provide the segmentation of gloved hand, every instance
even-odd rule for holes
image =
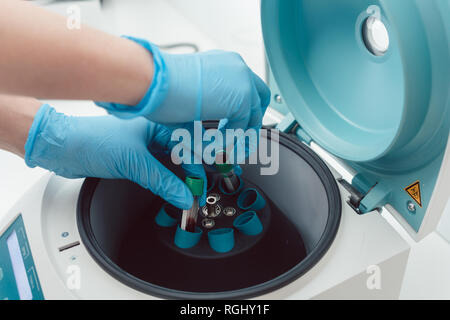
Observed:
[[[90,177],[128,179],[151,191],[177,207],[184,209],[191,208],[193,201],[192,194],[183,181],[160,163],[149,151],[148,146],[161,150],[169,151],[171,147],[171,131],[166,127],[149,121],[143,118],[128,120],[121,120],[113,116],[91,117],[71,117],[57,112],[48,105],[43,105],[37,113],[30,129],[29,134],[25,147],[25,161],[28,166],[33,167],[38,166],[53,171],[57,174],[67,178],[75,178]],[[186,175],[205,178],[205,191],[206,193],[206,177],[202,165],[183,165]],[[200,206],[205,204],[205,193],[200,201]]]
[[[197,120],[216,120],[227,119],[226,127],[244,129],[251,128],[260,129],[262,122],[262,118],[270,100],[270,91],[263,81],[255,74],[249,68],[237,53],[221,51],[211,51],[193,54],[171,54],[160,52],[158,47],[142,39],[127,37],[141,45],[152,53],[154,62],[154,75],[152,83],[146,94],[139,104],[133,107],[114,103],[96,102],[100,106],[106,108],[109,112],[120,117],[144,116],[153,121],[164,124],[173,123],[185,123]]]

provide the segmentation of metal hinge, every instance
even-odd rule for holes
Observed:
[[[364,214],[376,210],[381,212],[381,207],[385,205],[387,202],[392,191],[382,183],[377,182],[373,183],[369,183],[362,175],[358,174],[353,179],[351,183],[343,179],[338,179],[338,182],[351,194],[347,202],[352,209],[358,214]]]
[[[350,196],[347,200],[347,203],[355,212],[359,214],[363,214],[359,208],[360,203],[363,198],[364,198],[364,194],[359,191],[354,187],[347,181],[341,178],[337,180],[350,194]]]
[[[292,114],[293,113],[288,113],[277,126],[277,129],[285,133],[292,133],[298,125],[298,124],[295,118]]]
[[[296,135],[298,139],[309,145],[311,143],[312,139],[309,135],[299,124],[296,120],[292,113],[288,113],[283,119],[277,126],[277,130],[278,129],[283,132],[287,133],[291,133]]]

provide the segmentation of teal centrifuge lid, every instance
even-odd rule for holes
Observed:
[[[292,0],[285,1],[262,0],[261,8],[263,33],[270,68],[282,98],[302,129],[312,140],[331,153],[347,162],[365,177],[358,183],[362,190],[367,183],[368,190],[378,183],[384,187],[384,201],[389,201],[405,218],[415,230],[419,229],[438,174],[449,135],[450,119],[449,93],[450,89],[450,57],[449,53],[450,13],[448,0],[421,1],[417,0]],[[404,189],[416,181],[420,181],[422,189],[422,198],[413,214],[406,209],[411,198]],[[371,34],[373,28],[381,30],[381,41]]]

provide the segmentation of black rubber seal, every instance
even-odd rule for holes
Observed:
[[[244,299],[259,296],[276,290],[296,280],[316,265],[329,249],[335,238],[340,224],[341,216],[341,201],[340,192],[335,179],[327,166],[317,154],[298,140],[295,136],[280,132],[279,137],[279,142],[305,160],[314,170],[322,182],[328,196],[329,215],[322,237],[314,249],[297,265],[285,273],[269,281],[247,288],[232,291],[200,293],[175,290],[162,287],[144,281],[128,273],[116,265],[102,250],[97,242],[90,223],[90,208],[93,195],[100,178],[87,178],[81,189],[77,205],[77,225],[83,243],[92,257],[106,272],[119,281],[128,286],[141,292],[162,298],[175,299]],[[205,127],[213,127],[213,124],[204,124]],[[268,132],[267,139],[270,139],[270,129]]]

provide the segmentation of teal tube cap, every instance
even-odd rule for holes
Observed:
[[[219,229],[213,230],[208,233],[208,240],[211,248],[215,251],[221,253],[225,253],[231,251],[233,248],[235,243],[234,234],[234,230],[231,228],[223,228]]]
[[[242,233],[246,235],[255,236],[259,234],[263,231],[263,226],[256,212],[252,211],[249,211],[242,214],[235,219],[232,225]]]
[[[185,230],[181,229],[180,225],[179,227],[178,225],[175,235],[174,242],[176,246],[182,249],[188,249],[193,247],[197,245],[201,238],[203,232],[200,228],[196,227],[196,231],[194,232],[189,232]]]
[[[249,188],[242,191],[237,200],[237,204],[240,209],[245,210],[250,210],[255,211],[260,210],[264,208],[266,204],[266,202],[262,195],[255,189],[253,188]]]
[[[176,225],[177,221],[173,216],[175,213],[176,208],[167,203],[165,203],[161,208],[155,218],[155,222],[158,226],[165,227],[171,227],[175,225]],[[172,213],[172,217],[169,213],[168,212]]]

